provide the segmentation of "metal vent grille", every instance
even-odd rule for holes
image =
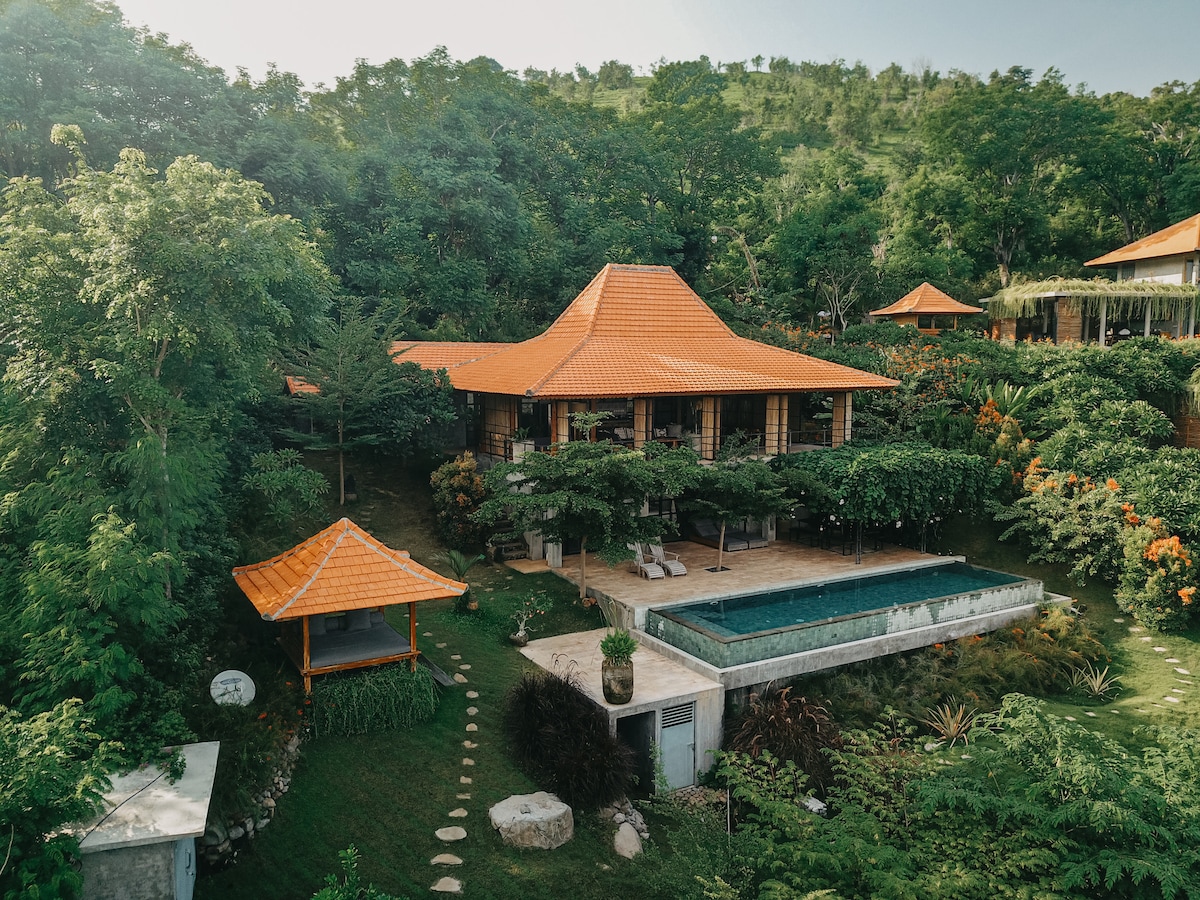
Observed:
[[[684,705],[663,709],[662,714],[662,727],[665,728],[691,723],[694,719],[694,703],[689,703]]]

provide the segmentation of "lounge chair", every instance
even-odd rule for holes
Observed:
[[[651,580],[665,577],[665,570],[656,562],[646,560],[640,544],[630,543],[626,546],[636,554],[631,561],[638,574]]]
[[[646,547],[650,558],[672,577],[687,575],[686,566],[680,561],[677,553],[665,551],[661,543],[647,543]]]

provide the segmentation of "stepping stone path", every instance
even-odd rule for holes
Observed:
[[[443,875],[430,888],[431,893],[462,895],[464,884],[458,879]],[[456,825],[437,829],[434,835],[440,840],[446,842],[464,840],[467,836],[466,828]],[[433,858],[430,863],[434,867],[463,865],[463,858],[443,852]],[[468,679],[462,672],[471,670],[471,664],[461,663],[462,654],[454,653],[449,656],[452,661],[460,663],[452,679],[458,684],[468,684]],[[459,777],[460,790],[454,798],[458,801],[471,801],[472,794],[461,790],[462,786],[472,785],[473,778],[464,774]],[[471,814],[465,806],[459,806],[447,812],[448,818],[464,821]],[[462,742],[463,749],[475,750],[479,745],[469,738]],[[463,757],[460,764],[465,768],[475,767],[475,760],[470,757]],[[480,727],[474,722],[469,722],[464,725],[467,732],[476,733]],[[466,709],[467,716],[474,717],[479,713],[479,707],[472,705]],[[467,690],[466,697],[470,700],[477,700],[480,696],[477,690]],[[444,642],[436,644],[438,649],[444,649],[449,645]]]

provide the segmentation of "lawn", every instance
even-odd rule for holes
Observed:
[[[513,610],[534,593],[551,602],[551,613],[536,620],[537,636],[598,627],[598,612],[579,607],[574,586],[550,574],[523,576],[500,565],[479,565],[467,575],[482,608],[475,614],[458,615],[450,601],[424,604],[420,611],[421,648],[447,673],[467,664],[468,684],[444,690],[435,719],[408,732],[380,737],[308,741],[289,793],[280,800],[275,821],[241,853],[235,866],[200,877],[195,891],[198,898],[309,898],[337,868],[336,852],[353,844],[363,854],[359,872],[381,889],[398,895],[423,896],[442,874],[461,878],[469,894],[499,898],[605,898],[616,895],[648,897],[646,862],[625,862],[611,852],[611,828],[588,814],[576,817],[576,838],[553,853],[514,850],[503,845],[487,823],[487,808],[506,796],[538,789],[509,761],[499,734],[504,694],[529,664],[507,641]],[[1110,705],[1052,701],[1050,709],[1124,742],[1135,741],[1134,727],[1145,723],[1200,724],[1190,678],[1174,669],[1200,672],[1196,634],[1166,637],[1131,631],[1132,621],[1117,611],[1110,592],[1101,585],[1074,589],[1058,567],[1029,565],[1016,547],[998,543],[991,523],[962,523],[947,528],[939,552],[965,554],[972,562],[1042,577],[1049,589],[1075,597],[1092,629],[1108,644],[1124,690]],[[361,498],[343,510],[332,506],[331,516],[347,515],[390,545],[409,550],[418,561],[435,566],[438,543],[424,478],[384,461],[353,463]],[[445,846],[434,835],[436,828],[461,823],[469,835],[464,841]],[[430,866],[430,859],[445,851],[463,857],[464,865],[452,869]],[[296,677],[286,665],[275,667],[273,676],[281,681]],[[468,810],[465,820],[447,816],[457,806]],[[317,457],[318,466],[331,470],[331,459]],[[473,779],[469,786],[458,783],[463,772]],[[271,651],[263,648],[262,672]],[[467,733],[467,723],[476,723],[479,731]]]
[[[599,612],[579,607],[574,586],[550,574],[523,576],[504,567],[487,564],[475,567],[467,577],[481,604],[477,614],[457,614],[451,600],[422,604],[419,620],[420,647],[433,662],[451,674],[465,663],[468,684],[444,689],[435,719],[411,731],[379,737],[309,741],[272,824],[241,853],[235,866],[201,876],[196,885],[196,898],[309,898],[337,868],[337,851],[354,844],[362,854],[360,872],[380,889],[397,894],[424,895],[441,874],[452,874],[469,886],[486,884],[489,897],[560,898],[567,882],[578,899],[631,893],[636,879],[612,852],[610,830],[591,815],[576,818],[576,838],[556,852],[517,851],[503,845],[487,823],[487,808],[509,795],[538,789],[510,763],[499,738],[503,696],[529,663],[507,642],[514,625],[508,616],[535,593],[550,602],[550,612],[536,621],[537,636],[599,627]],[[416,560],[435,567],[438,545],[424,479],[384,462],[354,464],[360,499],[344,509],[331,508],[332,517],[346,515],[391,546],[410,550]],[[433,835],[439,827],[463,824],[469,837],[446,846]],[[451,870],[429,864],[442,851],[459,855],[465,863]],[[295,674],[285,664],[276,666],[275,678],[293,680]],[[447,814],[460,806],[469,812],[465,819],[450,819]],[[458,783],[463,772],[474,780],[469,786]],[[398,624],[406,622],[405,613],[392,611]],[[464,731],[469,721],[478,725],[477,733]],[[463,767],[463,757],[473,758],[475,766]],[[465,750],[463,741],[472,740],[479,746]],[[478,699],[467,699],[467,690],[477,691]]]

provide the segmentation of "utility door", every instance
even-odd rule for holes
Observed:
[[[673,790],[694,785],[696,778],[694,703],[689,703],[662,710],[660,747],[665,781],[669,789]]]

